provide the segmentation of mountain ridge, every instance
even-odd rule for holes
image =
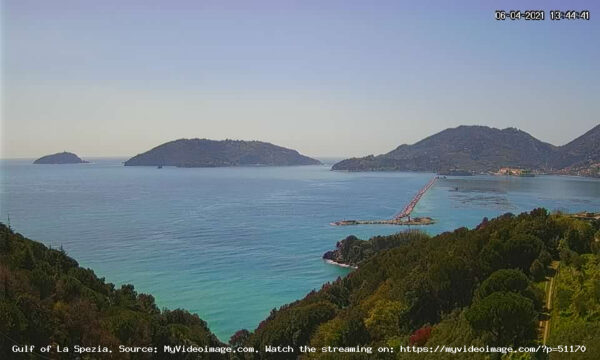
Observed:
[[[562,152],[561,157],[557,162],[559,166],[563,164],[562,168],[575,168],[584,166],[599,162],[600,160],[600,124],[568,143],[560,147]]]
[[[365,171],[426,171],[441,172],[457,169],[465,170],[475,173],[493,172],[503,167],[514,167],[549,172],[557,172],[577,164],[585,165],[576,169],[581,172],[586,166],[592,166],[600,161],[600,124],[566,145],[557,146],[541,141],[524,131],[514,128],[499,129],[491,127],[475,125],[462,125],[454,128],[449,128],[425,138],[411,145],[403,144],[387,153],[375,156],[371,155],[365,157],[345,159],[333,165],[332,170]]]

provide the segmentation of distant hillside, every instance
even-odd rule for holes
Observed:
[[[365,171],[387,171],[391,170],[408,171],[424,171],[443,172],[455,169],[467,170],[473,172],[497,171],[500,167],[510,167],[549,171],[568,168],[577,164],[587,164],[593,161],[598,162],[599,157],[600,125],[579,138],[561,148],[538,140],[526,132],[513,128],[499,129],[482,126],[460,126],[445,130],[422,140],[412,145],[401,145],[388,153],[381,155],[347,159],[333,165],[332,170]]]
[[[478,172],[496,170],[500,167],[507,166],[533,168],[547,168],[547,160],[558,152],[555,146],[539,141],[527,133],[513,128],[508,128],[503,130],[482,126],[460,126],[456,128],[447,129],[439,133],[424,139],[412,145],[402,145],[386,154],[361,158],[347,159],[332,166],[334,170],[366,171],[381,170],[422,171],[446,171],[452,169],[463,169]]]
[[[126,161],[124,166],[166,166],[189,167],[212,167],[260,165],[267,166],[314,165],[321,163],[319,161],[300,154],[296,151],[268,143],[256,141],[241,141],[231,140],[217,141],[205,139],[180,139],[175,141],[168,142],[136,156]]]
[[[580,173],[584,175],[600,175],[600,125],[597,126],[564,146],[560,147],[560,155],[554,162],[554,167],[558,169],[563,169],[561,172],[575,174]]]
[[[87,163],[87,162],[78,157],[76,154],[68,152],[61,152],[63,153],[58,153],[50,155],[44,156],[34,161],[34,164],[68,164],[83,163]]]

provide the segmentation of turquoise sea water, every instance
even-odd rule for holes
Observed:
[[[227,340],[232,333],[241,328],[253,329],[274,308],[302,297],[311,290],[320,288],[323,283],[344,275],[349,270],[324,263],[321,258],[324,252],[335,247],[337,241],[352,233],[362,238],[401,231],[403,227],[381,225],[337,227],[328,224],[334,220],[391,218],[434,175],[425,173],[350,173],[329,171],[329,166],[186,169],[121,166],[124,159],[96,159],[90,164],[64,165],[32,165],[30,160],[1,160],[0,215],[3,223],[9,214],[12,227],[26,236],[54,247],[61,246],[83,266],[92,268],[100,276],[116,284],[133,283],[138,291],[153,293],[159,306],[185,308],[198,314],[222,340]],[[476,226],[484,216],[491,217],[507,212],[519,213],[539,206],[569,211],[600,210],[600,180],[587,178],[544,176],[529,178],[477,176],[442,179],[422,198],[412,215],[433,217],[438,223],[423,229],[433,234],[463,226]]]

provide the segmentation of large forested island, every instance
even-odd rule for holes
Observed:
[[[316,165],[321,163],[317,160],[300,154],[296,151],[264,142],[256,141],[227,140],[219,141],[204,139],[179,139],[158,146],[144,153],[135,156],[125,162],[125,166],[166,166],[189,167],[215,167],[238,166],[251,166],[255,165],[270,166]]]
[[[498,129],[485,126],[462,126],[445,130],[411,145],[402,145],[383,155],[347,159],[333,165],[333,170],[364,171],[428,171],[444,173],[460,170],[474,173],[493,172],[505,167],[519,168],[554,173],[593,176],[600,176],[600,124],[583,135],[563,146],[555,146],[541,141],[523,131],[514,128]]]
[[[87,161],[82,160],[80,157],[73,153],[68,152],[63,152],[44,156],[34,161],[34,164],[70,164],[87,163]]]
[[[274,310],[254,331],[240,330],[228,340],[231,347],[246,346],[257,350],[250,354],[209,355],[193,353],[163,354],[163,345],[225,346],[210,331],[200,318],[183,310],[159,310],[151,295],[137,293],[131,284],[118,289],[96,276],[92,270],[82,268],[61,249],[50,249],[39,243],[25,238],[0,223],[0,334],[0,359],[19,358],[10,350],[14,344],[75,346],[106,347],[115,351],[112,355],[95,354],[90,358],[263,359],[321,358],[326,359],[424,359],[424,354],[401,352],[378,357],[364,353],[326,353],[332,348],[375,352],[378,346],[445,346],[512,347],[542,344],[557,345],[585,345],[586,352],[550,354],[550,359],[596,359],[600,349],[600,218],[597,213],[574,216],[547,213],[543,208],[518,215],[506,214],[492,220],[485,219],[473,230],[462,228],[432,237],[422,233],[410,232],[378,237],[365,241],[353,237],[342,240],[334,254],[336,261],[359,265],[357,270],[310,293],[303,299]],[[158,354],[116,353],[119,346],[157,346]],[[514,357],[477,353],[462,353],[460,359],[535,359],[531,356]],[[294,354],[265,351],[268,346],[291,346]],[[427,354],[427,359],[456,359],[457,354],[443,353]],[[315,346],[317,352],[300,354],[298,346]],[[57,358],[74,358],[72,354],[53,354]]]

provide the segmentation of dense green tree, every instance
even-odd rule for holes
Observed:
[[[368,344],[370,341],[370,334],[367,329],[362,319],[355,316],[351,316],[344,321],[340,331],[339,343],[334,345],[339,346],[354,346]]]
[[[31,276],[31,283],[38,290],[40,299],[44,299],[52,293],[54,289],[54,281],[50,275],[51,271],[50,267],[47,263],[43,263],[43,265],[38,266],[32,271]]]
[[[541,251],[538,257],[538,259],[541,263],[542,265],[546,267],[550,265],[552,261],[552,255],[545,249]]]
[[[239,347],[244,345],[244,343],[248,340],[250,336],[250,332],[246,329],[241,329],[243,330],[239,330],[230,337],[229,344],[234,347]]]
[[[431,283],[437,299],[442,311],[446,312],[457,307],[461,307],[469,304],[471,299],[474,286],[476,280],[470,265],[463,258],[455,256],[445,256],[437,262],[432,265],[428,278],[432,280]]]
[[[543,246],[542,240],[532,235],[526,235],[517,233],[509,239],[505,246],[503,255],[508,260],[508,267],[515,268],[519,268],[525,272],[528,272],[532,262],[537,258]]]
[[[546,272],[545,270],[545,266],[537,259],[535,260],[534,260],[530,267],[529,271],[532,277],[535,281],[540,281],[544,280]]]
[[[595,233],[594,238],[593,242],[592,240],[590,246],[590,250],[595,254],[600,254],[600,230],[599,230]]]
[[[9,359],[9,354],[8,349],[14,344],[9,340],[22,341],[24,338],[24,331],[28,328],[27,320],[25,316],[14,302],[11,302],[7,300],[0,300],[0,332],[6,336],[0,338],[0,355],[4,358]]]
[[[570,229],[572,230],[569,230],[566,236],[566,242],[569,248],[574,251],[577,252],[581,253],[585,252],[586,248],[586,246],[585,239],[583,239],[580,233],[580,232],[575,229]]]
[[[527,277],[522,271],[515,269],[502,269],[493,273],[485,280],[482,283],[476,291],[476,295],[478,299],[482,299],[495,292],[501,291],[504,292],[512,292],[521,293],[526,290],[529,284],[529,281]]]
[[[368,316],[365,320],[365,325],[369,333],[373,339],[385,339],[400,334],[402,330],[407,331],[406,320],[408,309],[406,305],[399,301],[381,300],[376,303],[374,307],[370,309]]]
[[[475,303],[468,309],[465,315],[472,327],[477,330],[489,333],[492,337],[492,344],[499,346],[520,345],[530,344],[536,338],[537,314],[532,300],[513,292],[495,292]]]

